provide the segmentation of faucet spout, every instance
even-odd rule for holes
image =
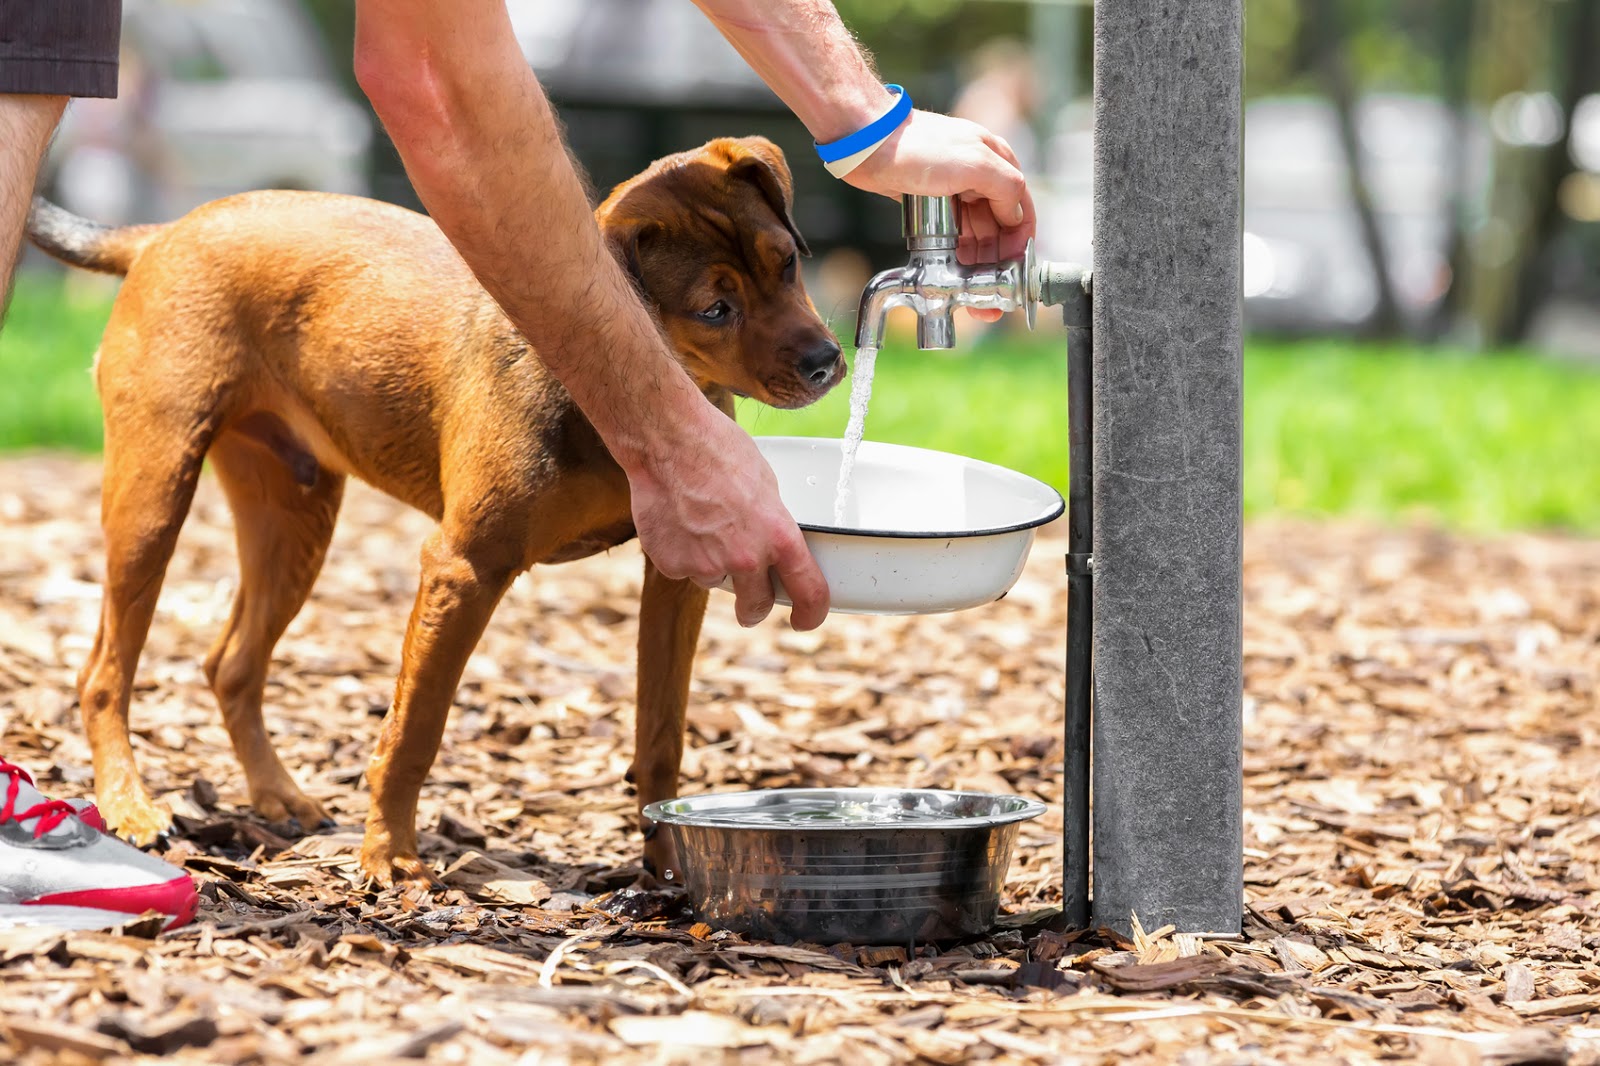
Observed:
[[[920,350],[946,350],[954,348],[954,318],[952,310],[947,305],[943,310],[927,312],[919,317],[917,331],[917,345]]]
[[[897,267],[884,271],[873,277],[864,290],[859,306],[856,336],[857,350],[865,348],[877,349],[882,347],[887,315],[892,308],[909,305],[908,267]]]

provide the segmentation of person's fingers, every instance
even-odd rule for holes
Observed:
[[[1002,226],[998,237],[997,258],[1006,259],[1019,257],[1024,253],[1027,241],[1036,234],[1036,214],[1031,192],[1024,182],[1020,192],[1021,215],[1015,223]],[[1020,174],[1021,164],[1013,149],[1003,138],[992,133],[985,133],[984,142]]]
[[[646,553],[661,575],[670,580],[681,580],[692,576],[687,568],[679,564],[670,556],[647,550]]]
[[[1036,235],[1036,217],[1031,192],[1024,190],[1023,199],[1024,217],[1022,222],[1016,226],[1001,229],[997,241],[997,258],[1002,259],[1020,258],[1025,252],[1028,241]]]
[[[986,264],[996,262],[1000,229],[987,202],[958,200],[958,207],[961,213],[961,233],[957,249],[959,261],[966,264]]]
[[[662,540],[657,539],[655,524],[642,521],[636,515],[636,523],[642,529],[641,544],[651,563],[662,576],[670,580],[688,580],[707,588],[714,588],[727,576],[714,568],[720,561],[704,557],[702,552],[687,550],[684,544],[670,539]]]
[[[995,220],[988,201],[957,200],[962,214],[962,230],[957,250],[958,261],[970,265],[995,263],[999,261],[999,243],[1004,233]],[[1004,318],[1004,312],[997,309],[983,309],[967,307],[966,311],[976,321],[995,322]]]
[[[826,581],[803,539],[799,535],[779,545],[779,553],[773,569],[782,583],[786,593],[792,604],[791,623],[794,629],[802,631],[814,629],[826,619],[830,603],[830,593]]]
[[[1013,166],[1020,171],[1021,167],[1019,159],[1007,141],[1002,137],[990,131],[986,131],[983,137],[984,142],[993,150]]]
[[[738,572],[731,575],[736,600],[735,609],[736,618],[741,626],[750,627],[757,625],[769,615],[775,603],[774,592],[770,572],[764,568],[756,571]]]
[[[973,196],[987,201],[994,220],[1004,227],[1016,227],[1024,225],[1028,216],[1029,205],[1024,203],[1028,198],[1026,183],[1020,169],[1004,158],[991,157],[986,164],[974,169],[967,183]]]

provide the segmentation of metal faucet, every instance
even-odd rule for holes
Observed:
[[[1043,273],[1034,258],[1031,238],[1023,257],[993,264],[963,265],[956,258],[959,221],[952,198],[908,195],[902,198],[902,230],[910,256],[907,265],[880,272],[866,286],[859,306],[856,348],[881,348],[887,312],[896,307],[909,307],[918,315],[917,342],[919,349],[948,349],[954,346],[954,310],[959,307],[1024,311],[1030,330],[1034,324]]]

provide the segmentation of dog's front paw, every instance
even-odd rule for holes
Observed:
[[[642,863],[646,876],[640,880],[643,886],[654,888],[683,885],[683,874],[679,858],[669,836],[658,824],[653,823],[644,829],[646,837]]]
[[[383,889],[395,887],[431,890],[443,887],[428,867],[414,851],[407,853],[396,850],[384,843],[367,842],[363,845],[359,865],[371,882]]]
[[[98,796],[96,804],[108,829],[119,837],[139,847],[150,847],[172,829],[172,813],[156,806],[147,796],[112,793],[102,798]]]
[[[295,822],[306,833],[333,824],[325,808],[317,801],[307,796],[293,782],[281,782],[273,785],[251,790],[251,803],[256,812],[268,822],[279,823]]]

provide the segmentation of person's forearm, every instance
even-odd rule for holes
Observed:
[[[567,388],[624,468],[633,474],[687,425],[713,411],[678,364],[594,225],[582,183],[568,157],[552,109],[509,32],[502,4],[472,0],[433,8],[432,0],[369,2],[358,9],[358,74],[405,163],[416,192],[437,223],[554,376]]]
[[[699,7],[752,67],[804,124],[818,143],[827,143],[858,130],[883,114],[893,101],[869,61],[828,0],[694,0]]]

